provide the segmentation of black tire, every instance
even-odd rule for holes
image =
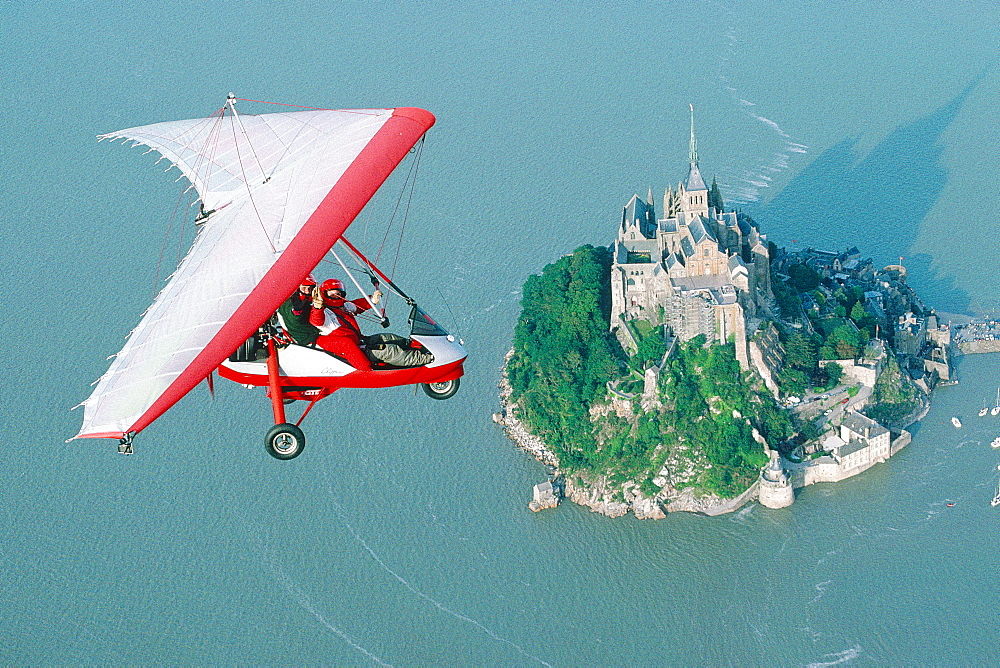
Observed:
[[[284,423],[273,426],[267,433],[265,439],[265,450],[273,457],[280,460],[289,460],[295,458],[303,451],[305,444],[305,436],[301,429],[294,424]]]
[[[437,400],[442,400],[449,399],[457,393],[460,385],[460,379],[456,379],[434,383],[426,383],[421,385],[425,393],[430,397]]]

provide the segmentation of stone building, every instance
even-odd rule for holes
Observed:
[[[896,325],[894,335],[895,348],[897,352],[915,356],[920,354],[926,342],[927,334],[927,320],[911,312],[905,314],[900,316]]]
[[[875,463],[887,460],[890,456],[890,432],[877,422],[854,411],[847,411],[841,424],[839,436],[830,437],[824,443],[824,449],[828,451],[843,471],[868,468]]]
[[[642,319],[656,326],[662,325],[682,342],[703,334],[708,341],[725,341],[731,336],[735,340],[737,356],[743,368],[748,368],[746,321],[766,305],[771,296],[769,257],[766,238],[749,218],[717,209],[700,171],[692,115],[688,177],[674,189],[667,187],[663,200],[663,217],[656,216],[651,190],[645,202],[636,194],[625,206],[612,249],[610,330],[622,330],[630,319]]]
[[[545,509],[558,507],[559,497],[558,489],[553,485],[551,481],[547,481],[534,486],[533,491],[533,498],[529,505],[529,509],[535,512]]]

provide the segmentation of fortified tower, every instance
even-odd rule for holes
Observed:
[[[762,469],[759,481],[759,503],[767,508],[777,509],[789,506],[794,502],[794,493],[790,479],[780,464],[780,454],[775,450],[771,450],[771,459],[768,465]]]

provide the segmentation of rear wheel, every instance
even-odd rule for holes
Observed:
[[[301,429],[294,424],[284,423],[273,426],[267,433],[265,439],[265,447],[268,453],[273,457],[280,460],[289,460],[295,458],[303,451],[305,444],[305,436]]]
[[[450,398],[456,394],[459,388],[459,379],[423,384],[421,386],[426,394],[430,397],[437,400],[444,400]]]

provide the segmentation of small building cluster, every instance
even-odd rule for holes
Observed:
[[[794,265],[801,264],[815,271],[823,281],[814,291],[801,294],[804,315],[800,323],[812,330],[811,321],[830,316],[837,290],[857,290],[862,296],[858,303],[877,326],[883,338],[891,338],[893,348],[912,378],[926,391],[941,381],[951,381],[949,357],[951,339],[949,323],[942,323],[906,282],[906,269],[901,265],[890,265],[876,271],[871,258],[862,258],[856,246],[841,252],[824,251],[811,248],[792,252],[779,249],[772,265],[777,276],[787,276]]]

